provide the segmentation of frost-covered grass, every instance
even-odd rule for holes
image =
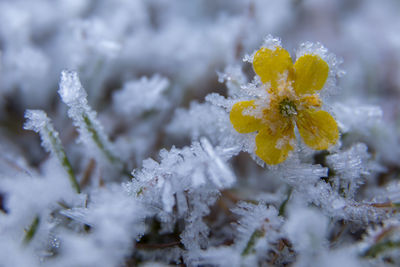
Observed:
[[[399,1],[249,0],[143,0],[131,1],[82,0],[0,0],[0,230],[0,266],[229,266],[400,266],[400,173],[399,114],[400,80]],[[282,150],[286,141],[293,147],[279,164],[267,165],[258,155],[257,132],[239,133],[232,124],[231,109],[239,101],[257,100],[258,108],[246,110],[242,115],[259,116],[274,100],[267,90],[271,84],[263,82],[253,70],[252,64],[256,51],[262,46],[272,49],[277,45],[285,47],[294,59],[311,54],[320,57],[330,69],[319,96],[324,110],[334,117],[340,136],[326,149],[317,151],[308,145],[296,127],[294,138],[280,140],[275,148]],[[285,115],[297,114],[297,109],[287,109]],[[315,98],[309,98],[310,103],[318,104]]]

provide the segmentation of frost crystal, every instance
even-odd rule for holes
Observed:
[[[335,113],[338,119],[339,125],[343,132],[348,132],[352,130],[360,131],[364,131],[367,127],[373,127],[378,124],[381,120],[383,115],[380,107],[374,106],[369,106],[365,105],[361,106],[354,103],[344,104],[336,103],[334,106]],[[367,133],[369,131],[365,131]]]
[[[81,84],[77,73],[73,71],[62,71],[61,76],[59,93],[63,102],[69,106],[68,115],[73,121],[74,125],[78,128],[80,134],[79,141],[88,146],[88,147],[91,152],[100,150],[101,154],[107,158],[110,162],[114,163],[118,161],[118,157],[114,151],[113,147],[104,131],[102,126],[98,121],[96,117],[98,115],[88,106],[87,95]]]
[[[77,73],[72,71],[63,71],[61,74],[60,86],[59,93],[62,99],[68,106],[83,110],[88,110],[87,103],[87,95],[85,91],[82,86]]]
[[[32,130],[40,134],[42,142],[42,146],[49,152],[50,152],[57,157],[60,163],[65,169],[69,176],[72,187],[79,193],[80,193],[79,185],[76,180],[76,178],[69,161],[66,155],[57,131],[56,132],[54,128],[49,119],[44,111],[38,110],[27,110],[25,114],[27,121],[24,126],[24,129]]]
[[[171,124],[167,128],[168,132],[180,137],[189,135],[196,140],[203,136],[207,137],[212,143],[217,145],[223,149],[227,156],[229,158],[243,150],[252,153],[254,146],[251,135],[241,135],[234,130],[229,121],[229,115],[226,111],[226,109],[230,109],[234,102],[223,97],[217,94],[210,94],[206,99],[213,104],[207,102],[202,104],[196,103],[197,102],[191,103],[189,110],[178,109]]]
[[[0,207],[0,266],[34,267],[97,266],[176,266],[211,267],[274,266],[326,267],[400,266],[400,153],[399,102],[400,74],[399,1],[242,0],[194,1],[140,0],[96,1],[0,0]],[[331,124],[323,118],[316,122],[304,119],[305,128],[283,133],[270,145],[275,130],[283,129],[271,119],[288,118],[286,126],[294,124],[293,117],[305,111],[307,106],[309,112],[320,109],[332,115]],[[231,112],[245,102],[237,114],[254,118],[254,132],[239,133],[232,123]],[[284,161],[273,166],[267,164],[254,152],[258,146],[261,153],[290,147]],[[277,46],[287,49],[275,63],[267,63],[258,69],[260,47],[278,52]],[[269,129],[273,135],[264,139],[265,146],[256,145],[256,135]],[[337,129],[338,135],[331,136],[332,146],[322,146],[321,137]],[[301,67],[308,78],[301,87]],[[313,146],[307,147],[307,134],[313,138]],[[270,83],[269,72],[277,74]],[[274,105],[273,113],[263,112]],[[281,33],[276,37],[265,33]],[[286,72],[288,64],[295,67]]]
[[[245,203],[239,203],[233,212],[241,217],[236,225],[237,233],[236,247],[246,255],[255,253],[259,256],[264,255],[270,250],[272,245],[276,243],[282,236],[279,232],[279,230],[283,222],[282,218],[278,218],[278,211],[272,207],[267,207],[264,202],[257,205]]]
[[[51,152],[57,155],[57,151],[55,146],[60,147],[62,143],[59,143],[58,133],[54,129],[49,119],[44,111],[40,110],[27,110],[25,114],[27,121],[24,125],[24,129],[28,130],[32,130],[36,132],[41,134],[42,142],[42,146],[47,150],[45,151]],[[57,142],[54,147],[52,144],[52,141],[49,137],[49,133],[53,133]]]
[[[330,155],[326,159],[327,163],[332,169],[337,177],[340,181],[336,181],[336,187],[343,193],[348,197],[353,198],[356,191],[360,184],[364,183],[366,178],[369,177],[370,173],[373,169],[369,161],[370,156],[367,151],[367,146],[364,144],[356,144],[347,151]]]
[[[118,113],[131,116],[136,116],[146,111],[153,110],[161,110],[165,108],[169,103],[163,98],[163,94],[164,94],[169,85],[169,80],[158,75],[156,75],[150,78],[144,77],[136,81],[132,81],[125,83],[123,88],[115,93],[113,97],[113,105]]]
[[[62,214],[91,226],[92,229],[86,238],[76,235],[72,235],[67,232],[62,232],[61,235],[64,241],[61,247],[60,253],[65,254],[65,259],[70,259],[65,262],[59,262],[58,264],[72,264],[77,266],[88,264],[94,266],[115,266],[122,263],[125,257],[129,256],[133,247],[134,240],[139,238],[145,232],[144,218],[146,215],[146,211],[142,211],[143,207],[133,199],[128,196],[120,186],[114,187],[96,192],[92,195],[92,199],[87,208],[79,208],[62,212]],[[89,251],[93,253],[86,253]]]
[[[186,228],[181,235],[181,242],[188,248],[194,249],[206,245],[205,241],[209,230],[202,218],[209,213],[209,206],[215,202],[219,194],[219,190],[232,186],[235,181],[235,177],[224,161],[220,157],[218,150],[214,149],[207,139],[202,138],[200,143],[196,142],[189,147],[185,147],[181,149],[172,148],[171,151],[162,150],[160,153],[161,161],[159,164],[150,158],[143,163],[144,168],[133,172],[134,180],[125,186],[131,194],[138,196],[142,201],[148,205],[150,210],[158,210],[157,216],[163,224],[163,228],[166,230],[171,228],[177,219],[184,219],[186,223]]]
[[[163,204],[163,210],[167,213],[172,212],[173,205],[178,205],[177,209],[180,214],[184,214],[188,208],[186,203],[180,201],[176,202],[174,195],[178,199],[187,197],[185,192],[190,192],[198,188],[207,187],[213,190],[226,188],[232,185],[235,181],[235,177],[224,161],[220,157],[217,152],[212,146],[207,139],[202,138],[200,143],[196,142],[192,146],[181,149],[172,148],[169,152],[165,150],[160,151],[161,162],[158,163],[151,159],[144,161],[144,169],[133,171],[134,180],[131,185],[139,196],[143,195],[144,197],[155,196],[160,199]],[[159,199],[152,199],[157,203]],[[155,194],[154,190],[160,193]]]

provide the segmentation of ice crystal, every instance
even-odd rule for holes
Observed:
[[[182,200],[191,197],[191,192],[195,193],[197,189],[205,187],[213,190],[226,188],[231,186],[235,181],[234,175],[206,138],[202,138],[200,143],[196,142],[190,147],[185,147],[182,149],[172,148],[169,152],[163,149],[160,153],[161,160],[160,164],[150,158],[143,163],[143,169],[133,171],[134,180],[129,186],[135,195],[146,198],[152,197],[151,201],[155,203],[162,203],[162,209],[167,213],[171,213],[174,206],[176,206],[178,213],[182,215],[186,213],[188,209],[187,202]],[[154,200],[154,196],[159,196],[155,199]]]
[[[93,194],[90,204],[84,208],[78,208],[62,212],[62,214],[90,226],[92,229],[86,238],[75,234],[71,234],[67,232],[61,232],[60,235],[64,241],[59,251],[66,259],[75,258],[75,260],[59,261],[56,258],[55,263],[63,265],[72,263],[77,266],[81,265],[102,266],[114,266],[122,263],[125,257],[129,256],[133,247],[134,240],[139,238],[145,231],[144,219],[147,213],[141,211],[143,207],[124,192],[123,188],[119,186],[98,191]],[[86,253],[90,251],[93,253]]]
[[[63,71],[61,75],[59,93],[63,102],[69,106],[68,115],[73,121],[74,125],[78,128],[80,135],[80,142],[86,145],[91,153],[95,155],[101,155],[111,162],[114,163],[118,161],[118,157],[113,149],[113,146],[105,133],[101,124],[97,119],[97,114],[89,106],[87,100],[87,94],[81,84],[77,73],[72,71]],[[97,154],[93,151],[100,151]]]
[[[42,146],[49,152],[50,152],[57,157],[60,163],[64,168],[68,174],[72,187],[80,194],[80,189],[73,170],[69,161],[66,155],[58,133],[54,128],[49,119],[44,111],[38,110],[27,110],[25,114],[27,121],[24,126],[24,129],[31,130],[40,133],[42,141]]]
[[[91,1],[1,0],[0,5],[0,250],[0,266],[224,266],[400,266],[399,210],[400,204],[400,157],[398,91],[400,80],[396,72],[400,63],[398,1],[333,1],[251,0],[186,1],[146,0]],[[291,124],[306,107],[330,113],[340,132],[323,145],[320,138],[309,147],[301,127],[257,152],[256,136],[267,129],[277,131],[283,126],[263,111],[271,110]],[[236,105],[254,101],[254,105],[243,105],[240,115],[264,120],[261,128],[240,134],[231,123],[230,116]],[[286,145],[291,147],[277,165],[268,165],[256,155],[272,150],[282,151]],[[289,94],[298,87],[299,66],[318,78],[304,86],[303,96]],[[254,68],[270,51],[281,52],[284,46],[286,60],[271,62]],[[269,74],[277,70],[276,62],[297,66],[269,80]],[[321,119],[317,125],[305,125],[311,136],[330,133],[311,126],[328,125],[329,121]],[[304,65],[290,58],[302,60]]]
[[[337,153],[327,156],[326,162],[331,168],[335,174],[335,175],[338,180],[334,182],[336,186],[341,193],[347,197],[354,198],[354,195],[359,186],[364,183],[374,169],[371,165],[369,161],[370,156],[367,151],[367,146],[364,144],[356,144],[347,151]]]
[[[150,78],[142,77],[140,80],[127,82],[121,90],[115,93],[113,98],[114,102],[114,106],[119,113],[132,116],[136,116],[143,112],[152,110],[161,110],[167,106],[168,104],[165,98],[163,98],[163,94],[168,87],[169,83],[168,79],[158,76],[154,76]]]

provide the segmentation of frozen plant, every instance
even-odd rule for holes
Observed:
[[[63,148],[58,132],[56,132],[45,112],[40,110],[27,110],[25,114],[27,121],[24,126],[24,129],[28,130],[32,130],[39,133],[41,137],[42,141],[42,146],[49,152],[56,156],[60,163],[64,168],[68,174],[72,187],[80,194],[80,188],[75,176],[74,172]]]
[[[68,107],[68,115],[73,121],[74,126],[78,127],[79,135],[79,142],[87,146],[90,155],[96,157],[99,161],[104,163],[105,160],[116,166],[117,169],[123,169],[121,162],[108,137],[104,131],[102,126],[96,117],[96,112],[91,109],[88,104],[86,91],[83,88],[81,84],[77,73],[72,71],[63,71],[61,74],[59,93],[62,100]]]
[[[400,6],[397,0],[378,1],[264,0],[171,1],[161,0],[74,1],[24,0],[2,0],[0,5],[0,147],[3,152],[0,156],[0,266],[240,266],[398,266],[399,260],[400,155],[398,109],[399,80],[396,72],[400,62],[398,31]],[[275,32],[280,38],[265,34]]]

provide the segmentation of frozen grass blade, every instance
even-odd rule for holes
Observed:
[[[254,248],[257,238],[258,239],[264,236],[265,233],[259,230],[255,230],[251,236],[246,246],[241,255],[244,256],[245,256],[251,253],[253,248]]]
[[[82,114],[83,119],[88,131],[92,136],[93,141],[111,163],[115,163],[118,162],[118,159],[112,154],[110,150],[106,149],[106,147],[103,141],[101,140],[99,132],[96,130],[94,122],[92,122],[87,114]]]
[[[396,241],[388,240],[387,241],[381,242],[376,244],[372,246],[367,250],[363,256],[367,258],[375,258],[380,254],[386,251],[397,249],[399,249],[400,247],[400,241]]]
[[[26,230],[24,239],[23,243],[26,245],[30,243],[30,242],[33,238],[34,237],[39,225],[40,221],[40,220],[39,216],[36,216],[29,227],[29,228],[30,229]]]
[[[25,117],[27,120],[23,128],[27,130],[32,130],[36,132],[40,135],[44,149],[57,157],[57,158],[67,173],[72,187],[78,193],[80,193],[80,188],[75,176],[74,172],[68,159],[65,152],[58,133],[54,128],[50,120],[47,116],[45,112],[41,110],[26,110]]]
[[[88,104],[87,95],[81,84],[77,73],[73,71],[63,71],[61,75],[60,86],[59,93],[64,103],[69,107],[68,116],[72,119],[75,126],[77,127],[80,134],[80,141],[91,149],[98,149],[110,163],[115,164],[121,163],[113,150],[112,145],[104,131],[100,123],[95,116],[97,116],[96,112],[92,110]]]
[[[287,204],[290,199],[292,192],[292,188],[290,187],[287,193],[287,197],[286,198],[282,203],[279,208],[279,212],[278,214],[279,216],[283,216],[285,215],[285,211]]]

